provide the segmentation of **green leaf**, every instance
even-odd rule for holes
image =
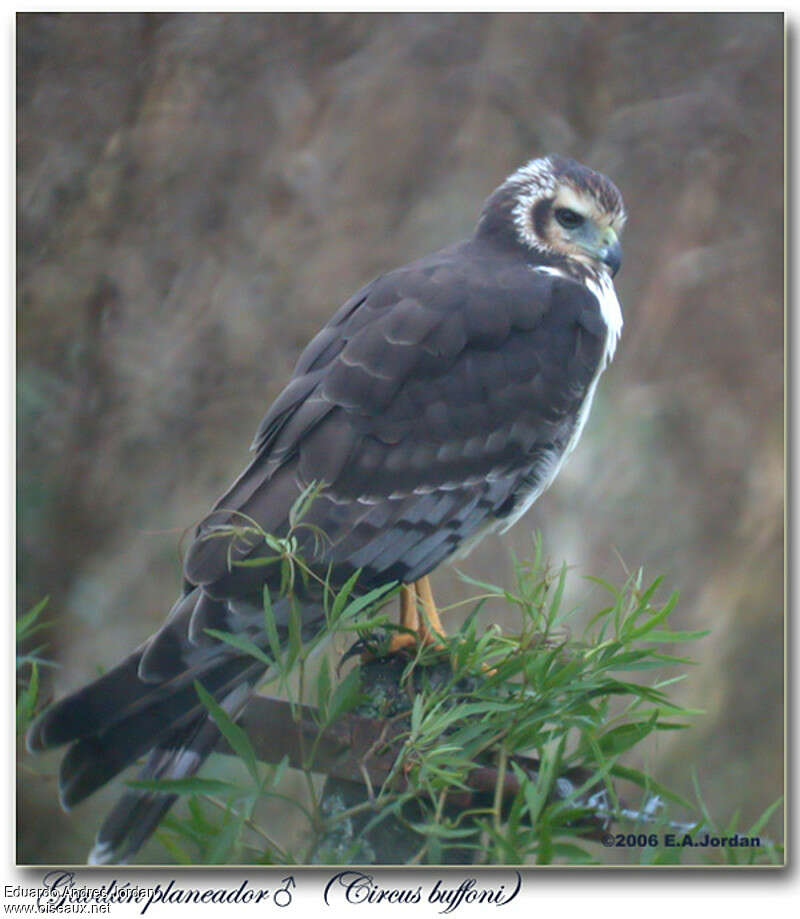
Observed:
[[[206,854],[205,864],[224,864],[229,861],[243,826],[245,818],[244,814],[236,814],[229,811],[229,815],[221,830],[214,838]]]
[[[205,689],[199,681],[194,681],[194,687],[202,703],[208,711],[216,725],[234,751],[244,763],[255,783],[260,786],[260,779],[256,755],[245,731],[233,722],[227,713]]]
[[[621,592],[608,581],[596,576],[586,575],[585,579],[600,586],[614,597],[618,602],[622,597]],[[611,609],[602,611],[606,613],[611,612]]]
[[[263,596],[264,618],[265,629],[272,654],[275,662],[281,661],[281,644],[276,625],[269,588],[266,585],[263,589]]]
[[[410,730],[411,738],[418,737],[422,720],[424,700],[423,695],[419,693],[415,695],[411,713]]]
[[[648,606],[650,601],[658,588],[663,581],[663,576],[658,576],[644,592],[637,598],[639,608],[643,610]],[[640,575],[644,573],[640,570]]]
[[[434,836],[446,839],[465,839],[476,835],[476,829],[461,829],[445,824],[419,823],[411,822],[408,825],[423,837]]]
[[[175,839],[165,832],[161,831],[156,833],[156,838],[173,857],[178,864],[185,865],[193,865],[193,860],[191,856]]]
[[[257,558],[238,560],[233,562],[233,567],[244,568],[262,568],[281,561],[281,557],[275,556],[268,557],[266,556],[262,556]]]
[[[468,575],[459,569],[456,569],[458,577],[466,583],[478,588],[487,593],[498,597],[502,597],[507,593],[501,587],[479,580]]]
[[[390,582],[390,583],[382,585],[355,599],[347,605],[341,615],[341,619],[351,619],[364,609],[375,603],[382,598],[388,599],[387,595],[399,588],[398,582]]]
[[[632,782],[650,794],[656,795],[669,801],[688,811],[694,811],[693,805],[685,798],[638,770],[615,763],[610,771],[611,776]]]
[[[357,569],[351,576],[337,593],[330,611],[329,621],[332,625],[336,624],[361,573],[361,569]]]
[[[262,662],[268,668],[274,665],[274,660],[267,656],[262,649],[257,646],[250,638],[244,635],[223,632],[213,629],[203,629],[206,633],[223,642]]]
[[[568,860],[569,864],[591,864],[596,862],[595,858],[587,851],[577,844],[573,843],[554,842],[552,845],[552,852],[553,856]]]
[[[34,715],[38,699],[39,687],[39,673],[38,664],[34,661],[31,665],[31,675],[27,686],[19,692],[16,711],[16,728],[18,734],[25,731]]]
[[[361,690],[361,674],[358,668],[354,668],[339,682],[330,698],[330,702],[327,711],[327,724],[333,724],[345,713],[352,710],[362,701],[363,697]]]
[[[167,794],[181,795],[186,794],[200,794],[230,796],[231,795],[240,797],[251,792],[232,783],[220,780],[195,777],[176,779],[130,780],[126,782],[129,787],[155,791]]]
[[[783,804],[784,799],[781,795],[770,805],[766,809],[747,831],[745,835],[758,835],[778,808]]]
[[[217,832],[219,826],[207,818],[204,812],[199,798],[193,795],[188,800],[188,806],[191,816],[191,821],[192,825],[199,833],[201,837],[206,837]]]
[[[566,582],[567,568],[566,564],[563,564],[560,571],[556,587],[550,605],[548,621],[552,623],[556,618],[561,605]]]
[[[288,754],[283,756],[280,762],[275,767],[270,778],[269,785],[273,788],[277,787],[280,783],[289,765],[289,759]]]
[[[26,613],[17,620],[16,625],[16,640],[20,641],[28,636],[37,619],[48,603],[50,598],[47,595]]]
[[[598,740],[599,746],[605,756],[616,756],[638,743],[655,729],[658,713],[654,712],[650,718],[646,721],[623,724],[604,733]]]
[[[331,683],[330,668],[328,658],[324,656],[321,660],[317,677],[317,704],[322,713],[326,713],[330,699]]]
[[[311,506],[323,489],[324,484],[313,481],[306,486],[295,501],[290,509],[289,516],[290,527],[293,528],[298,524],[309,511]]]
[[[302,639],[302,620],[299,606],[294,596],[288,598],[289,606],[288,629],[288,637],[285,667],[287,672],[291,669],[301,654],[303,646]]]

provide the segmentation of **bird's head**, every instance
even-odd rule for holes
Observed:
[[[543,262],[597,274],[605,272],[615,275],[621,264],[620,236],[626,217],[621,193],[608,178],[568,158],[551,155],[530,162],[511,175],[487,200],[477,230],[479,235],[512,243],[540,256]]]

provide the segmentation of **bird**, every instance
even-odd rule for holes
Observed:
[[[198,525],[183,561],[183,588],[161,628],[113,669],[44,710],[28,729],[27,744],[33,753],[69,744],[59,770],[61,806],[69,810],[145,755],[141,779],[175,779],[194,775],[218,742],[220,733],[194,687],[198,681],[233,720],[240,716],[269,666],[219,637],[219,632],[245,637],[272,658],[264,621],[264,589],[275,595],[271,608],[279,641],[287,641],[290,603],[279,595],[279,572],[265,561],[272,551],[252,530],[281,539],[292,533],[309,569],[340,586],[355,577],[362,593],[392,583],[400,585],[401,626],[395,650],[410,640],[439,643],[445,635],[427,576],[444,560],[461,557],[489,532],[503,532],[515,523],[552,482],[584,430],[600,376],[614,355],[624,321],[613,281],[621,263],[620,237],[627,216],[622,197],[612,180],[573,159],[554,154],[533,159],[508,176],[485,201],[472,236],[375,278],[344,303],[301,353],[290,380],[267,411],[253,439],[251,462]],[[171,794],[136,787],[124,792],[99,829],[89,861],[96,864],[127,862],[141,848],[175,799]],[[323,605],[313,580],[297,593],[304,641],[325,627]],[[297,505],[310,493],[301,527],[292,528]]]

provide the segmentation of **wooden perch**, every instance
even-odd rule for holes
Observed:
[[[312,708],[258,695],[252,700],[238,723],[247,733],[259,759],[268,763],[279,763],[286,755],[292,767],[324,774],[334,779],[364,785],[368,777],[373,787],[379,787],[386,780],[402,748],[407,727],[395,720],[375,719],[351,713],[321,731]],[[448,803],[460,808],[468,808],[494,795],[498,777],[497,769],[491,765],[476,765],[466,780],[470,790],[456,789],[448,798]],[[562,800],[570,796],[592,775],[586,769],[570,769],[554,783],[554,798]],[[599,814],[608,809],[605,790],[601,782],[573,802],[575,807],[588,806]],[[508,805],[520,789],[520,782],[512,770],[507,768],[504,776],[502,798]],[[535,782],[539,768],[538,759],[514,755],[513,760]],[[607,817],[596,816],[585,821],[589,830],[599,834],[607,825]],[[231,754],[226,741],[222,740],[218,747],[219,752]],[[405,778],[400,772],[397,777],[401,789]]]

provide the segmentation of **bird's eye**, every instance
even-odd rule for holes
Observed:
[[[562,227],[568,230],[574,229],[580,226],[585,220],[584,216],[568,208],[557,208],[555,211],[555,218]]]

